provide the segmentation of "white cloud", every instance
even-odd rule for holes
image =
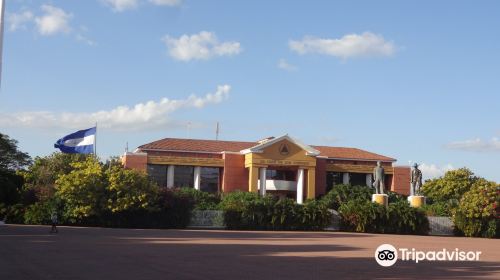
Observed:
[[[42,16],[35,18],[35,22],[37,26],[37,29],[40,34],[45,36],[52,35],[59,33],[70,33],[71,29],[69,22],[73,16],[62,9],[54,6],[48,5],[42,5],[41,8],[44,13]]]
[[[215,34],[211,32],[203,31],[199,33],[191,35],[183,35],[178,38],[173,38],[167,35],[162,39],[167,46],[169,55],[175,59],[183,61],[188,61],[197,59],[206,60],[216,56],[229,56],[239,54],[242,50],[239,42],[230,41],[228,42],[219,42]]]
[[[448,171],[456,169],[450,164],[449,164],[442,166],[438,166],[434,164],[429,164],[423,163],[419,165],[419,169],[422,171],[422,175],[424,180],[437,178],[442,176]]]
[[[113,11],[118,12],[122,12],[127,10],[131,10],[136,8],[142,3],[146,1],[144,0],[101,0],[104,4],[110,7]],[[168,6],[172,7],[174,6],[178,6],[182,4],[183,0],[149,0],[148,2],[154,5],[159,6]]]
[[[37,15],[28,10],[17,13],[8,14],[6,18],[10,31],[15,31],[21,29],[26,29],[28,24],[35,23],[34,27],[38,33],[44,36],[55,35],[59,33],[73,33],[76,41],[84,43],[90,46],[95,46],[97,43],[84,34],[88,32],[88,30],[85,26],[81,25],[79,31],[74,31],[70,24],[70,20],[74,17],[71,13],[67,13],[63,9],[49,5],[41,5],[41,14]]]
[[[133,9],[137,7],[139,3],[139,0],[102,0],[105,4],[109,6],[116,12],[121,12],[127,10]]]
[[[76,34],[75,39],[80,42],[84,43],[90,46],[95,46],[96,44],[96,42],[94,40],[90,39],[84,35],[81,34],[81,33],[77,33],[79,34]]]
[[[449,149],[468,151],[475,152],[500,152],[500,140],[495,137],[488,141],[483,141],[482,139],[478,138],[470,140],[452,142],[444,146]]]
[[[32,112],[21,112],[17,113],[0,115],[0,126],[39,128],[81,128],[92,124],[98,121],[100,127],[107,128],[114,130],[137,130],[159,128],[165,128],[165,125],[171,123],[170,114],[181,109],[192,108],[202,108],[208,105],[220,103],[228,97],[231,87],[228,85],[217,86],[217,91],[214,93],[209,93],[202,97],[192,95],[185,99],[175,100],[164,98],[157,102],[151,101],[137,104],[133,107],[123,106],[119,106],[113,109],[87,113],[73,113],[65,112],[59,113],[46,111]]]
[[[7,15],[6,20],[8,24],[10,32],[11,31],[15,31],[19,29],[25,29],[27,24],[33,22],[34,18],[34,14],[30,11],[21,11],[23,12],[16,13],[12,13]]]
[[[290,64],[284,59],[280,59],[278,62],[277,67],[284,70],[289,71],[297,71],[298,69],[299,68],[295,66]]]
[[[348,34],[339,39],[326,39],[309,36],[304,37],[302,40],[297,41],[291,40],[289,43],[289,48],[294,51],[300,54],[304,54],[313,53],[333,56],[345,59],[357,57],[388,56],[392,55],[396,50],[396,46],[391,42],[386,41],[381,35],[374,34],[370,32],[365,32],[361,34]]]
[[[155,5],[162,6],[177,6],[181,4],[182,2],[182,0],[148,0]]]

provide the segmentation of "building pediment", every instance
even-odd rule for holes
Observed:
[[[312,147],[301,142],[293,138],[286,134],[280,137],[270,139],[262,142],[257,145],[247,149],[241,151],[242,154],[271,152],[272,153],[278,152],[281,156],[287,156],[294,151],[298,151],[292,147],[297,147],[304,152],[304,155],[309,156],[317,156],[321,153]],[[275,149],[270,149],[272,147]]]
[[[291,166],[314,167],[316,164],[316,157],[319,153],[318,151],[286,135],[276,138],[270,139],[255,146],[241,151],[245,156],[245,167],[256,166]]]

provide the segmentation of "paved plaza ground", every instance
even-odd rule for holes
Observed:
[[[431,279],[435,278],[454,279],[476,279],[483,278],[500,279],[500,240],[472,238],[363,234],[336,232],[273,232],[251,231],[181,230],[147,230],[92,228],[60,227],[57,235],[48,233],[50,227],[6,225],[0,227],[0,279],[184,279],[356,279],[372,279],[376,278],[393,279]],[[397,248],[402,247],[430,250],[454,249],[482,251],[481,260],[477,262],[423,262],[419,263],[398,261],[394,266],[386,268],[378,265],[373,257],[375,249],[382,243],[390,243]]]

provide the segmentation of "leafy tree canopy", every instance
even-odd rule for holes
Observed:
[[[9,171],[13,171],[24,168],[31,163],[31,159],[28,154],[20,151],[17,146],[18,141],[14,139],[11,139],[8,135],[0,133],[0,170]]]
[[[147,209],[153,207],[158,196],[159,190],[158,186],[154,183],[150,181],[146,173],[134,170],[125,169],[120,165],[115,165],[106,170],[107,180],[107,192],[108,198],[107,203],[107,207],[110,211],[114,212],[139,209]]]
[[[478,182],[474,183],[470,190],[464,194],[460,201],[458,206],[454,211],[453,219],[457,229],[461,231],[467,236],[499,237],[500,233],[500,185],[493,182],[489,182],[485,180],[478,180]]]
[[[104,207],[105,201],[105,186],[106,182],[102,165],[94,156],[88,156],[85,161],[79,162],[74,162],[70,164],[73,169],[70,173],[59,176],[56,182],[56,196],[63,200],[66,206],[66,217],[76,220],[80,220],[92,216],[98,215]]]
[[[23,176],[25,182],[24,187],[24,191],[26,194],[26,199],[33,202],[46,200],[52,197],[54,193],[55,183],[58,177],[71,172],[74,168],[72,163],[85,161],[87,155],[79,154],[67,154],[56,152],[48,156],[40,157],[36,157],[33,162],[28,168],[27,170],[19,171],[18,173]]]
[[[55,184],[55,182],[59,176],[70,173],[74,168],[72,163],[85,161],[87,155],[79,154],[68,154],[56,152],[48,156],[35,158],[33,163],[25,172],[21,172],[25,180],[26,184],[33,186],[51,186]]]
[[[460,169],[448,171],[443,177],[438,178],[426,181],[422,188],[422,192],[428,197],[435,201],[446,201],[451,200],[458,201],[462,197],[465,192],[469,191],[474,184],[479,181],[482,182],[487,180],[476,176],[472,171],[467,168],[460,168]]]

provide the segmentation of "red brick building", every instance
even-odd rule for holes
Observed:
[[[202,191],[217,192],[228,192],[236,190],[258,192],[262,194],[271,193],[275,195],[293,197],[300,203],[306,198],[313,198],[326,194],[335,184],[367,185],[371,186],[373,169],[379,160],[384,167],[386,175],[385,182],[386,189],[408,195],[410,167],[393,167],[396,159],[355,148],[316,146],[306,145],[287,135],[275,138],[273,137],[255,142],[225,141],[167,138],[142,145],[132,153],[126,153],[123,158],[124,167],[146,171],[161,187],[193,187]]]

